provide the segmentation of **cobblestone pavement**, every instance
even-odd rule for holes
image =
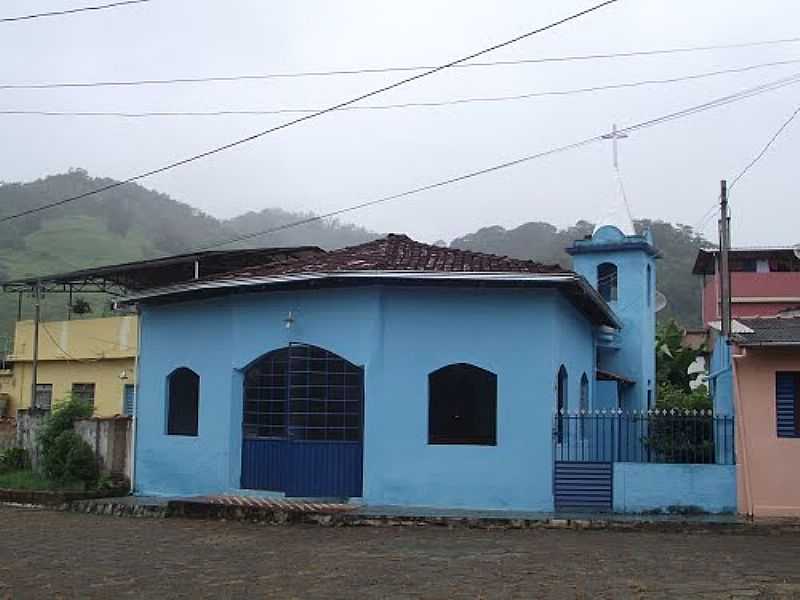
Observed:
[[[407,527],[328,528],[316,526],[281,526],[174,519],[132,519],[0,506],[0,598],[278,598],[371,599],[376,598],[485,599],[520,598],[800,598],[800,535],[776,535],[549,530],[484,530]]]

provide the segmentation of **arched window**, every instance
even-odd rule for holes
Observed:
[[[589,381],[586,373],[583,373],[580,383],[580,401],[579,410],[582,412],[587,412],[589,409]]]
[[[580,438],[586,438],[585,423],[585,416],[589,409],[589,381],[586,373],[583,373],[580,382],[580,390],[579,409],[580,413],[579,420]]]
[[[458,363],[443,367],[429,374],[429,444],[453,444],[496,445],[497,383],[497,376],[493,373],[469,364]]]
[[[647,305],[649,308],[652,304],[652,268],[648,264],[646,272],[646,283],[647,287],[646,291]]]
[[[167,382],[167,435],[198,436],[199,377],[196,373],[185,367],[175,369],[168,377]]]
[[[565,426],[567,425],[568,395],[568,375],[565,366],[561,365],[557,375],[556,408],[557,438],[558,444],[563,443]]]
[[[602,297],[608,302],[618,300],[618,272],[616,264],[606,262],[597,266],[597,288]]]

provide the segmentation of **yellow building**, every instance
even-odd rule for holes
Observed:
[[[132,406],[135,381],[135,360],[138,344],[138,320],[135,315],[107,318],[40,322],[36,406],[46,408],[70,395],[84,399],[93,404],[96,416],[110,416],[129,413]],[[0,370],[0,398],[6,398],[6,414],[13,416],[18,408],[31,407],[32,360],[33,348],[33,321],[21,321],[16,324],[13,352],[6,358],[10,369]]]

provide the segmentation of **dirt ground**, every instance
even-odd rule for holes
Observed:
[[[551,530],[483,530],[428,528],[329,528],[314,526],[282,526],[173,519],[138,519],[53,512],[35,509],[0,507],[0,598],[262,598],[379,599],[626,598],[800,598],[800,535],[764,535]]]

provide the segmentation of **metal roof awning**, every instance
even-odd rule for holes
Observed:
[[[324,252],[316,246],[295,247],[285,247],[207,251],[183,254],[84,269],[58,274],[30,277],[3,282],[2,289],[7,292],[23,292],[38,284],[45,292],[94,292],[117,293],[163,286],[228,272],[241,268]]]

